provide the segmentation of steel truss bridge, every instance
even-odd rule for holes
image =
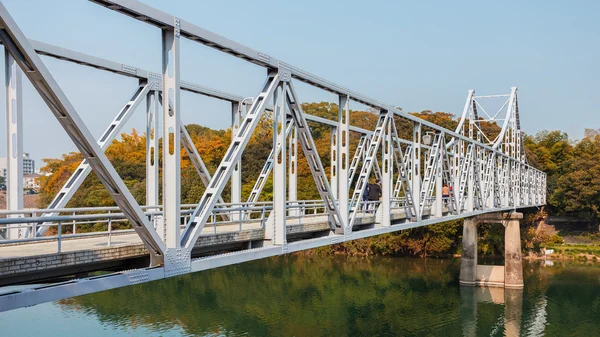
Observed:
[[[546,175],[528,164],[523,150],[516,86],[508,94],[480,96],[469,90],[457,130],[448,130],[331,82],[142,3],[131,0],[89,0],[104,7],[158,28],[161,32],[163,69],[161,74],[27,39],[4,6],[0,4],[0,42],[4,45],[6,59],[8,202],[0,222],[4,238],[0,242],[0,264],[3,249],[17,246],[29,251],[49,242],[57,249],[39,254],[61,254],[61,246],[101,237],[128,236],[142,243],[151,258],[148,267],[42,285],[0,294],[0,312],[21,307],[218,267],[476,215],[544,205],[546,200]],[[42,210],[23,210],[22,112],[21,81],[24,73],[85,158],[47,208]],[[40,54],[138,79],[139,85],[99,139],[94,138],[43,62]],[[183,37],[266,68],[266,76],[255,97],[246,98],[182,80],[180,68],[180,41]],[[214,174],[207,170],[180,117],[180,90],[230,102],[233,136],[228,150]],[[140,206],[113,167],[104,152],[134,112],[145,100],[147,113],[146,205]],[[271,112],[274,125],[273,148],[247,200],[241,199],[242,154],[265,111]],[[336,121],[305,114],[294,84],[299,81],[339,96],[339,111]],[[223,233],[237,233],[245,230],[260,230],[260,239],[249,243],[245,249],[198,257],[192,252],[199,240]],[[112,208],[66,209],[67,204],[92,170],[118,205]],[[180,205],[180,151],[183,146],[206,188],[196,205]],[[297,200],[297,163],[299,150],[306,158],[321,200]],[[331,168],[329,174],[325,171],[308,123],[327,124],[331,129]],[[350,101],[370,107],[378,114],[377,125],[372,131],[350,125]],[[363,202],[365,186],[373,176],[381,181],[382,195],[380,201]],[[321,224],[319,235],[291,239],[290,228],[308,224]],[[87,223],[107,223],[108,232],[77,234],[76,225]],[[271,173],[273,182],[273,201],[258,201]],[[506,100],[499,110],[487,113],[484,101],[490,98]],[[398,130],[400,121],[411,124],[412,137],[402,139]],[[133,230],[111,231],[111,222],[128,222]],[[488,134],[482,124],[499,122],[500,133]],[[356,150],[350,154],[350,132],[361,135]],[[162,183],[158,175],[159,154],[162,160]],[[231,196],[223,196],[223,190],[231,182]],[[449,197],[442,196],[443,185],[449,186]],[[159,133],[163,140],[162,153],[158,154]],[[48,235],[47,230],[56,226],[58,235]],[[63,233],[62,226],[72,226],[72,233]],[[159,184],[162,188],[162,203],[159,199]]]

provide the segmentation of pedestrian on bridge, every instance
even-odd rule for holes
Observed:
[[[442,188],[442,198],[444,201],[444,203],[446,206],[449,199],[449,193],[450,189],[449,189],[447,184],[444,184]]]
[[[375,208],[375,202],[379,200],[382,195],[382,189],[380,185],[380,181],[378,180],[376,181],[378,182],[369,184],[369,192],[368,194],[369,198],[369,202],[371,206],[371,209],[374,210]]]
[[[367,181],[365,184],[365,185],[362,196],[362,209],[366,211],[368,208],[369,193],[370,183]]]

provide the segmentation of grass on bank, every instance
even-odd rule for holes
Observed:
[[[566,244],[562,245],[549,245],[545,248],[549,249],[553,249],[554,253],[561,254],[569,255],[586,254],[592,255],[600,257],[600,246],[596,245],[573,245]]]

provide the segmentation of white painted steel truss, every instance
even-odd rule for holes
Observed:
[[[20,110],[20,71],[13,66],[12,59],[21,68],[83,155],[84,160],[50,205],[49,217],[56,215],[52,210],[64,207],[88,174],[94,171],[147,247],[151,257],[151,266],[147,268],[77,280],[0,295],[0,311],[227,265],[480,214],[544,205],[546,200],[546,175],[527,164],[522,146],[516,87],[512,90],[501,110],[506,108],[503,124],[495,137],[485,134],[480,126],[482,122],[499,120],[486,112],[487,120],[480,120],[481,100],[490,96],[476,96],[470,90],[457,131],[448,130],[328,81],[139,2],[130,0],[89,0],[159,28],[163,46],[163,75],[34,41],[27,40],[5,8],[0,3],[0,38],[7,55],[7,102],[7,112],[16,118],[11,134],[18,133]],[[99,140],[95,141],[38,55],[45,55],[139,79],[139,86],[132,97],[119,112]],[[191,257],[192,249],[218,204],[223,204],[222,193],[228,181],[232,182],[231,203],[249,207],[256,205],[272,170],[274,183],[272,211],[262,213],[268,218],[262,247],[197,259]],[[150,222],[103,153],[145,97],[147,104],[147,205],[158,207],[158,138],[161,124],[163,141],[162,222],[157,225]],[[265,82],[254,98],[245,98],[180,80],[179,41],[183,37],[264,67],[267,71]],[[230,102],[232,106],[232,143],[213,175],[208,171],[181,120],[179,92],[184,90]],[[299,214],[293,207],[297,202],[297,143],[306,158],[330,226],[329,236],[287,243],[286,232],[288,217]],[[274,136],[272,149],[247,201],[241,204],[242,154],[266,109],[272,111]],[[181,146],[186,150],[206,189],[185,226],[181,227],[179,154]],[[294,85],[297,80],[335,94],[339,97],[339,113],[335,121],[304,114]],[[328,177],[314,142],[308,121],[329,125],[331,129],[331,171]],[[350,126],[350,101],[361,103],[378,111],[378,122],[373,131]],[[368,204],[362,201],[366,185],[374,178],[381,181],[382,199]],[[397,118],[412,123],[411,139],[402,139],[397,124]],[[381,217],[366,224],[364,220],[372,203]],[[354,155],[350,161],[351,132],[359,133],[358,142]],[[40,221],[30,232],[43,236],[47,224]],[[396,222],[392,216],[398,210],[406,215]],[[447,197],[441,193],[445,184],[450,191]],[[424,132],[430,133],[429,142],[425,141]],[[18,197],[13,186],[11,195]],[[161,119],[158,106],[163,108]],[[241,213],[239,219],[249,216]]]

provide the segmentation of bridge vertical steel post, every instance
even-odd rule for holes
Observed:
[[[502,202],[502,207],[508,207],[509,205],[509,179],[509,162],[508,158],[502,157],[501,156],[501,161],[502,189],[502,194],[501,198]]]
[[[522,205],[522,188],[523,174],[521,166],[521,163],[516,160],[515,161],[516,168],[515,177],[515,187],[516,185],[515,192],[516,192],[514,204],[515,206],[519,206]]]
[[[235,165],[231,177],[231,203],[238,204],[241,202],[242,166],[241,159]],[[232,112],[232,120],[231,124],[232,132],[232,143],[234,138],[237,133],[241,119],[241,109],[242,105],[241,102],[232,102],[231,106]],[[239,220],[240,215],[237,211],[230,217],[234,220]]]
[[[543,197],[542,198],[543,204],[546,204],[547,196],[547,190],[546,186],[547,182],[547,177],[544,173],[543,180],[543,185],[544,187],[542,192]]]
[[[538,204],[539,200],[538,195],[538,187],[539,182],[538,178],[539,178],[537,170],[532,170],[532,178],[530,194],[531,192],[531,198],[530,202],[534,205]]]
[[[157,206],[160,204],[159,199],[159,171],[158,167],[159,163],[158,129],[159,119],[159,93],[156,89],[148,92],[146,99],[147,117],[146,124],[146,205],[151,206]],[[165,242],[165,236],[164,217],[157,214],[154,218],[154,226],[160,238]],[[158,210],[158,208],[153,208],[149,210]]]
[[[539,183],[538,187],[539,199],[538,203],[541,204],[545,204],[546,202],[546,176],[543,172],[538,172],[539,176]]]
[[[5,74],[6,96],[7,160],[7,172],[6,176],[7,196],[7,210],[15,211],[22,210],[24,205],[23,184],[23,128],[22,105],[22,71],[8,50],[5,47]],[[10,225],[7,229],[7,239],[17,239],[22,238],[25,232],[25,228],[10,228]]]
[[[280,149],[279,153],[275,155],[273,171],[273,213],[274,215],[272,241],[273,245],[284,245],[286,241],[287,196],[286,181],[287,170],[286,169],[287,153],[286,144],[286,132],[287,118],[285,97],[287,88],[287,83],[283,79],[273,95],[274,104],[273,119],[273,149]]]
[[[443,213],[443,194],[442,196],[443,180],[442,175],[444,162],[443,159],[445,155],[446,150],[444,139],[444,134],[441,135],[442,140],[440,144],[439,150],[439,154],[437,160],[438,162],[436,170],[435,183],[435,210],[434,217],[442,217]],[[447,200],[448,205],[450,202],[450,200]]]
[[[394,123],[393,115],[388,111],[388,116],[389,120],[384,130],[384,135],[382,147],[382,177],[381,181],[382,187],[382,197],[381,201],[382,219],[381,227],[387,227],[391,226],[391,207],[392,185],[394,160],[393,156],[392,133],[392,123]]]
[[[158,92],[154,90],[147,93],[146,106],[147,110],[146,119],[146,205],[153,206],[159,205],[158,168],[159,159],[158,146],[158,141],[159,137],[158,132],[158,123],[159,111]]]
[[[511,167],[510,181],[511,191],[510,198],[512,199],[512,203],[511,206],[516,207],[517,203],[517,196],[518,176],[517,178],[518,170],[516,161],[510,159]]]
[[[338,169],[339,169],[337,152],[338,150],[338,141],[339,143],[338,134],[338,127],[333,126],[331,129],[330,142],[330,184],[332,193],[334,199],[338,199]]]
[[[339,182],[338,189],[339,211],[343,227],[345,228],[344,232],[346,235],[351,234],[352,229],[348,227],[349,219],[349,189],[350,185],[349,178],[349,122],[350,118],[349,101],[349,96],[339,95],[338,114],[338,124],[339,122],[338,133],[337,153],[338,159]]]
[[[421,189],[421,175],[420,171],[421,153],[421,123],[415,122],[413,129],[413,139],[411,155],[412,154],[411,168],[412,174],[411,176],[412,182],[413,202],[415,206],[416,216],[416,221],[420,221],[422,213],[420,209],[421,201],[420,193]]]
[[[452,162],[453,168],[452,167],[453,175],[453,185],[454,195],[456,199],[457,207],[457,214],[463,213],[463,203],[462,201],[463,197],[461,189],[461,183],[462,185],[461,177],[462,173],[460,168],[462,167],[461,159],[464,158],[463,143],[465,142],[461,139],[454,139],[453,146],[453,158]]]
[[[496,165],[496,153],[491,151],[488,155],[492,157],[488,161],[489,165],[491,165],[487,171],[488,171],[490,175],[489,178],[489,182],[487,187],[488,195],[486,208],[491,209],[496,207],[495,203],[495,199],[496,173],[497,172]]]
[[[531,187],[531,183],[533,179],[533,171],[528,168],[525,166],[523,166],[523,170],[525,170],[525,205],[531,205],[531,200],[533,199],[531,194],[532,190]]]
[[[180,224],[181,220],[180,211],[180,153],[181,145],[179,131],[181,126],[179,109],[180,103],[180,34],[179,19],[174,18],[174,27],[162,29],[163,87],[162,103],[163,111],[163,190],[163,211],[166,230],[166,248],[171,249],[180,247]]]
[[[487,162],[486,149],[482,148],[477,148],[477,155],[476,168],[475,173],[477,176],[476,183],[477,181],[476,191],[481,194],[476,198],[481,201],[477,206],[479,211],[485,209],[486,201],[485,197],[486,197],[485,185],[486,179],[485,175]],[[479,138],[481,138],[480,134],[482,133],[478,132]]]
[[[467,151],[471,151],[469,165],[467,169],[468,170],[467,179],[467,187],[466,210],[468,212],[474,212],[474,200],[475,184],[474,180],[475,170],[475,163],[476,159],[475,154],[476,150],[474,145],[467,148]]]
[[[297,196],[297,155],[298,145],[297,132],[296,128],[292,127],[289,134],[289,152],[288,156],[289,160],[288,167],[288,200],[290,203],[290,205],[296,206]],[[300,215],[298,208],[292,208],[289,212],[290,215],[295,216]]]

